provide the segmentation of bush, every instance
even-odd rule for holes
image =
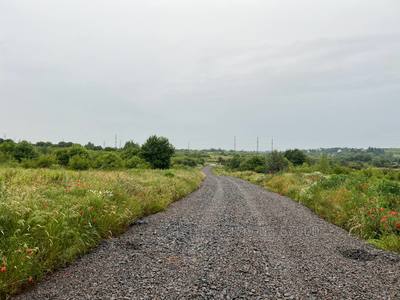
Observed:
[[[90,162],[88,158],[79,156],[80,155],[75,155],[69,159],[69,163],[68,164],[69,168],[70,168],[74,170],[85,170],[89,169],[90,165]]]
[[[154,135],[149,138],[142,147],[141,155],[153,168],[158,169],[166,169],[170,167],[171,163],[171,158],[175,152],[174,147],[170,144],[168,139],[164,137],[158,137]]]
[[[147,162],[142,159],[141,158],[137,156],[133,156],[125,162],[125,167],[130,168],[128,169],[139,168],[147,168],[148,166]]]
[[[196,167],[197,166],[197,162],[196,159],[189,157],[185,156],[183,157],[177,157],[173,158],[173,165],[184,166],[192,167]]]
[[[141,149],[139,144],[137,144],[132,141],[128,141],[125,145],[122,152],[122,157],[125,159],[130,159],[130,158],[139,156],[140,154]]]
[[[265,173],[266,171],[266,160],[264,157],[258,156],[252,156],[247,158],[240,163],[239,170],[244,171],[254,171],[260,173]]]
[[[302,165],[303,163],[307,162],[307,157],[305,154],[305,153],[298,149],[293,149],[295,150],[287,150],[284,154],[285,157],[296,166],[298,165]]]
[[[53,156],[49,155],[42,155],[35,159],[31,160],[25,160],[22,162],[22,166],[25,168],[49,168],[53,165],[56,164],[56,160]]]
[[[19,162],[21,162],[23,160],[27,160],[36,158],[38,155],[38,154],[33,146],[29,143],[25,141],[23,141],[15,145],[15,147],[13,153],[14,158]]]
[[[289,161],[285,158],[283,154],[277,151],[273,151],[268,157],[267,162],[267,171],[273,173],[280,172],[286,170],[289,166]]]
[[[57,150],[55,154],[57,160],[60,165],[64,166],[68,166],[69,164],[69,160],[74,156],[80,156],[80,157],[88,159],[89,158],[89,154],[87,150],[81,146],[76,145],[74,146],[69,148],[65,148]]]
[[[98,156],[95,162],[95,167],[99,169],[105,169],[110,170],[115,169],[119,169],[123,167],[123,162],[119,155],[113,152],[107,152],[109,153],[104,153]]]
[[[239,169],[241,162],[241,157],[238,155],[234,155],[232,159],[227,160],[226,165],[229,169],[234,170]]]

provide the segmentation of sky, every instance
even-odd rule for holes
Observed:
[[[19,140],[58,142],[62,140],[113,146],[116,133],[121,144],[130,139],[142,143],[152,134],[166,136],[178,148],[217,148],[233,149],[234,135],[237,140],[237,149],[254,150],[259,136],[260,150],[269,149],[272,137],[277,149],[333,147],[400,147],[400,0],[193,0],[36,0],[0,0],[0,135]]]

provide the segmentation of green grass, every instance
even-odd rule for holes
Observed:
[[[0,168],[0,298],[5,298],[7,294],[11,294],[37,281],[46,273],[68,263],[97,245],[102,240],[123,232],[131,222],[140,217],[163,210],[172,202],[183,197],[198,188],[204,176],[199,170],[172,170],[88,171],[81,172],[60,170]]]
[[[238,177],[259,185],[274,192],[290,197],[308,207],[318,215],[330,222],[335,224],[364,239],[382,249],[400,252],[400,181],[390,172],[385,173],[385,170],[372,169],[353,171],[348,174],[334,175],[336,174],[326,175],[318,172],[308,173],[295,172],[272,175],[261,174],[249,171],[243,172],[230,172],[220,169],[216,173]]]

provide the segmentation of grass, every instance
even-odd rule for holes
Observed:
[[[96,171],[85,171],[81,172],[62,170],[0,168],[0,298],[5,298],[7,294],[12,294],[40,279],[44,274],[68,263],[97,245],[102,240],[123,232],[137,218],[163,210],[172,202],[183,197],[198,188],[204,176],[199,170],[168,170]]]
[[[349,174],[327,175],[317,172],[310,173],[292,172],[273,175],[261,174],[249,171],[241,172],[234,172],[218,169],[217,173],[238,177],[259,185],[274,192],[290,197],[308,207],[318,215],[330,222],[335,224],[364,239],[382,249],[400,252],[400,181],[389,172],[385,174],[385,170],[371,169],[350,172]]]

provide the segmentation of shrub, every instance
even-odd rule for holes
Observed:
[[[105,169],[110,170],[115,169],[119,169],[123,167],[123,162],[119,155],[113,152],[109,152],[107,153],[103,153],[97,157],[95,164],[94,164],[96,168],[101,169]]]
[[[23,160],[27,160],[35,158],[39,155],[38,154],[33,146],[29,143],[25,141],[23,141],[15,145],[15,147],[13,153],[14,158],[19,162],[21,162]]]
[[[274,151],[268,156],[267,163],[267,171],[274,173],[283,171],[287,169],[289,165],[289,161],[279,152],[278,151]]]
[[[154,135],[149,138],[142,147],[141,155],[153,168],[160,169],[166,169],[170,167],[171,163],[171,158],[175,151],[173,146],[169,142],[167,138],[163,137],[158,137]]]
[[[90,165],[89,159],[85,157],[82,157],[78,155],[75,155],[69,159],[69,163],[68,164],[69,168],[73,169],[74,170],[85,170],[89,169]]]
[[[147,162],[140,158],[141,157],[135,156],[133,156],[125,162],[125,167],[132,169],[133,168],[147,168],[148,166]]]
[[[264,157],[258,156],[252,156],[247,158],[240,163],[239,170],[246,171],[254,171],[260,173],[265,173],[266,171],[266,160]]]
[[[305,154],[305,153],[298,149],[293,149],[295,150],[287,150],[284,154],[284,155],[289,161],[293,163],[293,165],[301,165],[306,162],[307,162],[307,157]]]
[[[194,158],[183,156],[185,157],[177,157],[173,158],[173,165],[184,166],[192,167],[196,167],[197,166],[197,162]]]

